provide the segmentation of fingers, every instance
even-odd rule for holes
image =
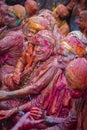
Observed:
[[[8,74],[5,79],[5,85],[6,85],[12,90],[14,87],[14,83],[12,79],[13,74]]]
[[[36,124],[44,123],[46,121],[43,119],[39,120],[36,120],[35,123]]]
[[[36,107],[32,107],[30,111],[32,113],[42,114],[43,112],[40,108]]]
[[[30,114],[29,118],[30,120],[34,120],[34,119]]]
[[[36,107],[32,107],[30,111],[31,113],[35,113],[42,114],[43,112],[40,108]]]
[[[30,112],[30,114],[34,119],[38,119],[42,118],[42,113],[32,112]]]
[[[31,110],[39,110],[37,111],[42,110],[40,108],[36,107],[32,107]]]
[[[10,117],[13,115],[14,111],[10,110],[0,110],[0,120],[9,118]]]
[[[34,114],[42,115],[43,113],[39,111],[40,112],[36,111],[32,111],[29,113]]]
[[[32,117],[37,120],[42,118],[42,116],[40,115],[31,114]]]
[[[13,77],[13,81],[18,85],[20,82],[20,75],[14,75]]]
[[[5,111],[1,110],[0,113],[0,117],[5,115]]]
[[[4,111],[2,109],[0,112],[0,120],[6,119],[8,114]]]
[[[41,109],[36,107],[32,107],[30,111],[30,115],[34,117],[34,119],[40,119],[42,117],[43,113]]]

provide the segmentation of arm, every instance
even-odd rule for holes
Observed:
[[[7,74],[5,77],[5,82],[4,80],[5,85],[9,87],[10,89],[11,90],[18,89],[18,86],[16,86],[20,83],[21,77],[21,73],[23,72],[25,65],[25,58],[22,56],[23,57],[19,58],[18,62],[15,68],[14,73]]]
[[[45,119],[46,123],[51,125],[60,124],[64,122],[66,120],[64,118],[60,118],[48,116],[45,116]]]
[[[16,82],[17,86],[20,82],[21,75],[25,67],[26,63],[25,57],[23,56],[19,59],[14,71],[13,78],[12,78],[15,84]]]
[[[17,84],[21,83],[20,82],[20,80],[22,80],[27,74],[30,75],[30,74],[34,68],[35,66],[35,64],[32,64],[33,60],[34,60],[32,56],[33,50],[33,45],[31,44],[30,43],[24,52],[21,58],[19,59],[14,71],[13,78],[14,82]]]
[[[46,123],[45,125],[45,121],[42,117],[42,113],[43,114],[42,110],[36,107],[32,107],[30,110],[30,111],[23,115],[17,123],[11,130],[26,130],[30,128],[44,129],[47,128]]]
[[[3,26],[5,27],[1,27],[0,30],[0,36],[1,34],[1,33],[7,29],[7,26]]]
[[[78,0],[71,0],[69,4],[66,6],[69,11],[71,11],[75,5],[77,1],[78,3]]]
[[[5,81],[5,85],[7,85],[9,87],[14,89],[15,84],[16,85],[20,85],[19,84],[28,73],[29,76],[35,66],[35,65],[36,64],[32,65],[33,58],[32,57],[33,50],[33,46],[29,45],[23,53],[22,55],[19,59],[14,70],[14,73],[10,75],[10,74],[7,75]],[[10,83],[11,79],[12,81],[10,85]],[[14,85],[11,85],[12,84]]]
[[[28,112],[21,118],[20,119],[17,123],[11,130],[27,130],[33,128],[38,128],[39,130],[40,126],[40,123],[44,123],[44,119],[39,120],[35,120],[30,116],[30,112]],[[39,124],[39,129],[38,127]]]
[[[32,77],[32,79],[30,83],[22,87],[22,89],[17,90],[9,92],[4,91],[0,91],[0,100],[3,100],[12,98],[21,97],[31,94],[37,94],[48,85],[53,78],[55,76],[56,72],[60,72],[58,70],[59,66],[56,58],[52,59],[49,59],[49,62],[45,62],[42,66],[38,68],[38,71],[37,69],[35,75],[32,75],[35,77]]]
[[[66,130],[64,129],[68,130],[72,130],[70,129],[74,128],[74,130],[77,124],[77,114],[76,110],[72,108],[72,109],[69,113],[69,115],[65,118],[61,118],[55,117],[45,116],[45,120],[47,124],[52,126],[53,125],[58,125],[60,128]]]
[[[20,57],[16,66],[13,74],[7,74],[5,80],[5,85],[7,86],[12,90],[14,90],[17,84],[18,85],[19,84],[21,79],[21,75],[24,69],[25,65],[25,59],[23,55],[21,58]],[[18,88],[18,87],[17,86],[17,88]]]
[[[0,55],[5,53],[8,52],[9,49],[13,47],[18,46],[23,44],[23,34],[20,32],[22,31],[14,32],[13,31],[11,32],[7,35],[1,40],[0,41]]]
[[[28,102],[20,106],[12,108],[13,109],[7,110],[0,110],[0,120],[8,119],[8,118],[17,113],[20,111],[25,112],[25,111],[29,111],[31,109],[32,105],[30,102]]]

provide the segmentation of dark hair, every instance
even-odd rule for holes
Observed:
[[[9,5],[13,5],[18,4],[24,5],[24,4],[26,0],[6,0],[5,2]]]

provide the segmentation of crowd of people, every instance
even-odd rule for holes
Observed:
[[[87,66],[87,0],[9,0],[1,0],[0,3],[0,130],[87,130]]]

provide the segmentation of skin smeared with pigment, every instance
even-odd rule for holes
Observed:
[[[33,76],[35,77],[32,77],[32,81],[29,83],[33,83],[33,86],[30,87],[28,84],[25,89],[21,89],[20,93],[19,90],[14,91],[10,92],[10,95],[8,96],[12,97],[14,93],[16,95],[14,96],[19,95],[16,97],[22,96],[21,94],[26,95],[30,93],[28,92],[37,94],[42,90],[43,90],[41,94],[37,98],[32,100],[30,104],[27,104],[27,102],[24,108],[24,106],[20,106],[20,110],[24,111],[28,108],[33,106],[32,105],[40,108],[46,110],[47,115],[51,115],[51,114],[55,116],[59,115],[61,116],[59,117],[64,116],[64,112],[62,116],[61,114],[63,113],[61,112],[64,106],[66,107],[66,106],[68,107],[70,99],[71,99],[69,91],[67,88],[68,87],[67,84],[65,77],[62,73],[62,71],[60,68],[62,67],[62,70],[65,67],[65,63],[62,62],[62,65],[60,60],[61,58],[56,57],[52,57],[52,59],[47,60],[36,72]],[[11,110],[11,114],[10,111],[1,111],[1,116],[2,114],[5,115],[1,117],[1,120],[4,119],[8,118],[19,111],[18,110],[17,108],[13,108],[15,109]],[[65,110],[65,116],[69,109],[67,110]],[[35,117],[33,112],[31,112],[34,117],[37,118]],[[45,89],[43,88],[46,84],[46,88]],[[48,100],[46,100],[46,97],[48,97]],[[75,116],[75,121],[77,121],[76,118]],[[50,77],[48,76],[49,74],[50,72]],[[36,78],[35,75],[38,75]],[[34,84],[35,82],[35,86],[34,88]],[[26,90],[25,92],[24,94],[24,90]],[[50,83],[51,78],[52,80]],[[51,63],[49,62],[52,61]],[[40,72],[39,74],[37,73]],[[67,93],[67,98],[66,96]],[[29,127],[31,126],[30,124]],[[37,127],[38,128],[39,124]],[[53,61],[54,59],[54,63]],[[40,82],[41,80],[41,84]],[[29,88],[29,92],[28,90]],[[61,92],[61,96],[60,94]],[[8,98],[7,96],[6,98]],[[33,125],[32,127],[34,127]],[[18,128],[17,126],[16,128]],[[41,70],[43,71],[40,71]],[[6,92],[5,93],[6,95]],[[56,100],[53,100],[54,99]],[[7,116],[8,115],[10,116]]]
[[[70,84],[72,89],[78,89],[76,90],[80,89],[79,90],[81,89],[82,90],[86,88],[87,80],[87,71],[86,73],[87,69],[87,60],[84,58],[80,59],[79,57],[77,61],[76,60],[70,63],[68,67],[66,69],[66,77],[68,77],[68,81]],[[80,62],[80,67],[79,65]]]
[[[51,108],[49,106],[50,110],[52,110],[52,111],[48,111],[48,112],[54,112],[55,109],[55,104],[57,103],[53,102],[53,105],[52,105],[53,107]],[[56,98],[57,97],[57,94],[59,95],[59,93],[56,94],[55,101],[59,101]],[[45,106],[48,105],[48,102],[47,101]],[[55,95],[55,90],[54,93],[52,97]],[[37,78],[35,78],[35,82],[37,80]],[[49,70],[49,69],[46,69],[46,70]],[[44,73],[42,73],[42,76]],[[39,76],[38,76],[38,79],[39,79]],[[32,81],[33,81],[33,78],[32,78]],[[39,92],[40,90],[38,90]],[[66,93],[65,92],[63,94]],[[58,75],[55,75],[58,76]],[[38,93],[38,92],[35,92]],[[50,101],[50,98],[49,98]],[[60,112],[60,109],[59,112]],[[38,73],[38,71],[37,72]],[[45,78],[47,78],[45,77]],[[63,99],[61,98],[61,99]],[[16,111],[17,112],[17,110]],[[46,42],[45,42],[46,43]],[[47,44],[46,44],[47,45]],[[29,61],[29,60],[28,60]],[[54,71],[54,70],[53,70]],[[45,71],[46,72],[46,71]],[[50,72],[51,72],[51,71]],[[40,75],[41,76],[41,75]],[[61,77],[61,76],[60,76]],[[61,89],[61,88],[60,88]],[[49,90],[49,89],[48,89]],[[55,89],[56,90],[56,89]],[[32,92],[32,91],[31,91]],[[45,93],[44,94],[45,94]],[[62,95],[63,96],[63,95]],[[38,103],[37,103],[38,104]],[[60,107],[59,108],[60,108]],[[14,112],[13,113],[14,113]]]
[[[37,49],[35,50],[36,55],[37,56],[35,60],[35,62],[36,60],[42,60],[43,62],[44,58],[47,58],[47,54],[49,56],[50,54],[52,54],[52,50],[51,50],[52,48],[51,48],[52,46],[51,43],[49,42],[50,39],[49,38],[51,36],[52,39],[52,35],[49,33],[50,34],[49,37],[47,36],[44,37],[44,31],[41,31],[41,34],[40,34],[40,32],[38,34],[36,34],[37,38],[35,37],[35,41],[37,39],[37,41],[38,41],[37,44],[38,45],[38,42],[40,43],[43,43],[43,45],[44,45],[44,39],[43,39],[43,42],[40,40],[40,37],[42,39],[42,36],[43,36],[43,38],[46,38],[45,40],[47,40],[49,44],[50,43],[50,48],[49,48],[49,45],[48,48],[49,48],[48,50],[48,53],[46,54],[46,55],[44,55],[44,53],[45,51],[43,51],[45,49],[47,48],[41,49],[42,48],[47,46],[44,46],[42,47],[42,46],[38,46],[38,47],[40,47],[41,50],[40,51],[42,51],[42,52],[39,53],[37,53],[38,51]],[[22,61],[21,62],[19,61],[19,63],[18,62],[19,66],[21,65],[21,67],[18,67],[17,71],[16,71],[16,74],[17,76],[14,76],[18,78],[14,78],[14,81],[17,84],[20,82],[20,73],[22,72],[23,68],[25,66],[25,63],[24,62],[25,62],[25,58],[21,60],[24,60],[24,62],[22,63]],[[53,42],[54,44],[56,43],[54,43],[55,41],[53,36],[53,41],[51,40],[51,42]],[[9,80],[7,80],[7,85],[9,83]],[[43,59],[40,59],[41,57],[43,57]],[[75,36],[73,38],[77,39],[75,38]],[[78,54],[78,53],[75,53],[75,54]],[[26,89],[29,89],[29,88],[26,88]],[[30,71],[29,69],[28,71]],[[45,56],[45,57],[42,56]],[[18,76],[19,76],[19,79]],[[16,79],[17,79],[17,82]],[[47,44],[47,43],[45,42]],[[37,48],[37,46],[36,47]],[[41,56],[41,55],[43,55]],[[21,72],[19,73],[19,72]],[[9,79],[9,77],[8,78]],[[8,85],[8,86],[10,86]],[[47,31],[46,32],[47,32]],[[49,32],[49,31],[48,31]],[[42,33],[43,32],[43,33]],[[47,33],[46,33],[47,34]],[[40,36],[41,35],[41,36]],[[39,37],[38,36],[39,36]],[[69,37],[70,37],[70,36]],[[39,38],[39,39],[38,38]],[[67,38],[66,38],[67,39]],[[79,40],[79,39],[78,39]],[[35,42],[36,43],[36,42]],[[79,47],[79,46],[78,46]],[[73,48],[74,49],[74,48]],[[83,48],[84,49],[84,48]],[[36,50],[37,50],[37,51]],[[42,52],[43,52],[43,53]],[[49,54],[49,55],[48,54]],[[79,56],[79,55],[78,55]],[[21,64],[20,63],[21,63]],[[22,68],[21,67],[22,67]],[[18,72],[17,71],[18,71]],[[10,79],[11,80],[11,79]],[[19,81],[18,80],[19,80]],[[21,90],[20,91],[21,91]],[[27,92],[28,92],[28,91]],[[21,93],[22,93],[22,92]]]
[[[76,59],[69,63],[69,64],[66,68],[66,77],[68,81],[71,91],[72,97],[77,98],[77,100],[75,104],[76,104],[76,108],[78,115],[78,120],[77,129],[84,128],[82,129],[86,130],[87,126],[86,124],[87,114],[86,115],[87,107],[86,99],[87,97],[87,71],[86,73],[87,69],[87,60],[84,58],[78,58]]]
[[[29,18],[26,20],[25,21],[23,25],[23,29],[26,34],[30,32],[36,33],[37,32],[40,30],[44,30],[45,29],[53,31],[54,29],[55,24],[57,24],[58,27],[56,28],[61,28],[59,30],[62,35],[66,36],[69,32],[69,27],[66,21],[65,20],[61,20],[59,17],[59,14],[56,12],[58,12],[60,7],[56,7],[56,8],[53,12],[49,10],[45,9],[40,11],[39,14],[30,18]],[[61,6],[62,8],[62,5]]]
[[[62,101],[59,100],[64,99],[64,104],[66,104],[63,106],[66,106],[67,103],[68,105],[68,101],[70,100],[68,100],[66,101],[67,98],[69,99],[71,97],[68,94],[69,94],[68,90],[66,91],[64,91],[65,87],[64,86],[66,85],[62,86],[62,84],[58,86],[60,87],[58,88],[57,86],[53,88],[52,92],[53,90],[54,92],[53,91],[50,96],[49,94],[47,93],[51,91],[49,90],[53,87],[51,86],[55,86],[56,80],[57,77],[59,77],[58,75],[60,75],[61,78],[60,71],[61,73],[60,69],[57,74],[56,76],[55,74],[55,78],[54,76],[55,72],[59,69],[57,68],[56,69],[54,68],[59,66],[58,65],[59,63],[58,64],[55,64],[56,62],[53,63],[54,57],[53,58],[44,64],[43,65],[42,67],[37,70],[31,78],[33,79],[30,81],[30,86],[31,84],[32,82],[34,86],[34,82],[36,87],[37,86],[36,90],[35,87],[33,90],[32,86],[33,87],[32,85],[31,88],[27,88],[29,87],[29,84],[27,87],[25,84],[26,89],[25,89],[26,91],[24,92],[24,88],[21,92],[21,93],[16,91],[16,93],[12,92],[11,92],[9,96],[10,96],[9,99],[14,93],[15,95],[15,96],[12,97],[15,97],[17,95],[15,94],[19,95],[16,97],[23,96],[19,94],[27,95],[27,91],[29,95],[28,89],[30,92],[30,93],[34,93],[35,91],[36,95],[40,90],[41,92],[41,88],[43,88],[44,84],[42,84],[43,75],[44,75],[44,79],[43,83],[45,81],[47,85],[51,78],[52,78],[53,80],[51,84],[49,86],[42,94],[40,98],[40,95],[35,101],[31,101],[34,103],[31,103],[36,105],[37,103],[37,106],[40,105],[38,101],[40,100],[38,99],[42,99],[41,97],[43,97],[44,106],[45,110],[47,107],[48,106],[49,106],[47,110],[47,113],[51,114],[54,113],[54,115],[58,115],[56,114],[60,115],[60,112],[62,108],[62,104],[60,103],[60,106],[59,103],[60,102]],[[4,119],[8,118],[13,115],[13,114],[18,112],[17,108],[14,108],[14,112],[13,109],[11,115],[7,110],[7,112],[9,116],[6,116],[6,111],[5,114],[4,111],[3,112],[5,115],[1,119],[3,118]],[[62,94],[60,99],[60,96],[58,100],[58,98],[55,97],[57,97],[61,94],[58,94],[61,92]],[[37,46],[40,43],[42,43],[42,41],[40,42],[37,38],[38,43],[37,41]],[[47,95],[49,95],[48,101],[45,101]],[[59,65],[61,69],[61,67],[64,67],[65,65],[63,66],[63,63],[61,64]],[[66,92],[68,96],[69,97],[63,98],[65,97],[64,96]],[[63,81],[63,79],[59,78],[59,79],[58,83],[59,82]],[[61,63],[61,57],[58,59],[59,60],[57,61]],[[56,90],[57,91],[57,87],[59,90],[58,93],[55,94]],[[52,77],[49,77],[49,80],[48,77],[50,71],[51,75],[50,76]],[[41,84],[39,84],[39,90],[38,88],[38,84],[36,83],[40,83],[41,80]],[[52,102],[49,102],[53,99],[55,98],[56,99]],[[45,48],[48,44],[45,42]],[[47,64],[51,62],[50,61],[52,61],[52,64],[49,64]],[[54,105],[57,105],[58,102],[58,106],[60,107],[56,108],[58,107]],[[26,103],[25,107],[26,105],[26,109],[28,107]],[[65,62],[70,62],[66,60],[65,60]],[[35,76],[38,75],[38,76],[36,79]],[[53,40],[53,44],[54,42],[56,40]],[[62,59],[62,63],[63,62],[63,60],[65,59]],[[52,69],[52,65],[54,65],[53,66],[53,69]],[[32,50],[31,48],[31,52],[32,54]],[[41,105],[41,109],[42,107],[43,105]],[[25,108],[21,109],[21,110],[25,110],[23,109]],[[40,37],[39,35],[38,39]],[[53,72],[53,76],[52,73],[52,71]],[[31,107],[31,105],[28,106]],[[49,37],[48,40],[49,42]],[[43,44],[44,46],[44,41]],[[48,70],[48,75],[47,73]],[[44,32],[43,30],[42,32]],[[44,50],[43,52],[45,52]],[[39,52],[38,54],[40,54]],[[46,63],[47,65],[45,65]],[[51,65],[51,66],[48,66],[50,65]],[[56,67],[55,65],[56,65],[57,65]],[[51,68],[50,68],[48,67],[51,67]],[[7,96],[6,98],[8,98]],[[57,103],[55,103],[56,101]],[[2,114],[2,110],[1,113]],[[32,46],[31,47],[32,49]],[[65,57],[62,57],[63,58]],[[42,73],[39,73],[40,72]],[[6,92],[5,93],[6,95]],[[7,93],[8,95],[8,92]]]
[[[77,124],[77,120],[78,120],[77,118],[80,112],[82,111],[83,107],[83,102],[84,104],[83,100],[80,100],[78,99],[74,102],[72,110],[70,111],[68,116],[65,118],[58,118],[51,116],[46,116],[45,114],[44,118],[42,115],[45,113],[41,112],[42,111],[38,108],[32,108],[29,114],[29,118],[28,116],[29,120],[31,116],[33,116],[33,120],[32,120],[33,122],[34,118],[39,120],[37,121],[41,121],[41,119],[43,119],[42,121],[44,125],[44,128],[42,125],[42,129],[43,128],[47,130],[49,129],[49,128],[45,128],[45,125],[47,124],[44,124],[45,122],[52,126],[51,127],[50,125],[50,129],[55,130],[55,129],[62,130],[67,130],[76,129],[76,124],[78,128],[80,128]],[[79,62],[79,59],[83,64],[85,70],[86,67],[87,69],[87,65],[85,67],[84,64],[86,64],[87,64],[87,63],[87,62],[85,63],[85,60],[87,59],[83,58],[79,58],[70,62],[66,69],[66,76],[68,80],[69,76],[71,76],[71,73],[67,73],[67,71],[69,68],[71,72],[71,69],[68,67],[71,67],[71,64],[74,63],[75,63],[76,66]],[[13,129],[14,130],[14,128],[17,129],[22,129],[22,127],[20,125],[21,121],[23,121],[25,125],[26,126],[30,128],[31,128],[31,125],[29,125],[27,126],[25,121],[23,120],[25,116],[23,117],[22,117],[18,123],[16,123],[18,124],[14,126]],[[85,71],[80,69],[81,65],[80,67],[78,67],[80,71],[79,72],[80,73],[84,72]],[[34,127],[38,129],[39,123],[38,125],[38,122],[36,126],[32,126],[33,129]],[[78,70],[77,71],[73,71],[73,73],[78,74]],[[38,114],[40,115],[36,116],[38,112]],[[72,86],[75,86],[75,85],[72,84]],[[72,68],[73,66],[75,70],[75,68],[73,65]],[[77,77],[77,75],[74,76]],[[73,81],[70,82],[73,83]],[[72,87],[70,88],[74,89]],[[52,101],[51,104],[52,106]],[[26,127],[25,130],[27,129]],[[83,89],[82,87],[81,89]],[[26,113],[25,115],[27,115]],[[40,127],[41,128],[41,124]],[[83,78],[84,80],[84,77]],[[81,95],[80,96],[81,98]]]
[[[20,57],[23,50],[23,34],[20,30],[18,31],[13,31],[9,33],[5,37],[0,40],[0,59],[2,64],[6,64],[7,63],[9,65],[13,65],[13,66],[17,63],[17,59]],[[14,52],[13,53],[13,54],[10,53]],[[20,54],[19,52],[20,50]]]
[[[35,39],[35,44],[36,44],[34,48],[32,48],[34,47],[30,44],[28,48],[27,48],[23,54],[23,56],[19,59],[15,69],[14,72],[13,76],[7,77],[7,81],[6,81],[7,83],[6,84],[10,83],[9,82],[9,78],[12,77],[14,82],[14,83],[19,84],[21,79],[21,77],[23,77],[27,74],[31,73],[32,71],[35,67],[35,66],[38,62],[46,60],[53,52],[54,45],[52,44],[55,44],[55,39],[53,35],[50,31],[45,30],[43,31],[38,32],[38,34],[36,34]],[[30,47],[31,45],[31,50],[30,52]],[[30,54],[30,58],[29,56]]]
[[[34,15],[37,11],[38,10],[38,6],[37,2],[36,2],[33,0],[26,0],[24,5],[26,10],[27,14],[30,16]]]
[[[28,0],[24,3],[26,4],[23,6],[19,4],[18,4],[11,6],[6,5],[4,2],[0,2],[1,3],[0,6],[0,11],[1,9],[0,14],[1,18],[0,16],[0,22],[1,22],[0,26],[6,26],[10,29],[12,29],[16,27],[20,26],[24,18],[29,17],[30,14],[30,16],[35,14],[38,9],[38,4],[33,0]]]
[[[79,17],[76,21],[78,24],[78,25],[83,33],[87,36],[87,11],[85,10],[84,10],[80,12]]]

